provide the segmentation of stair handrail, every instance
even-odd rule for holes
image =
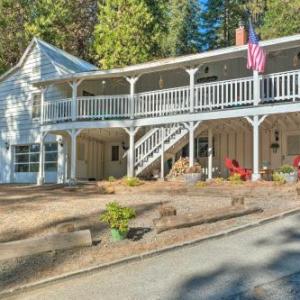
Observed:
[[[151,149],[151,150],[146,153],[140,158],[135,162],[135,166],[136,166],[143,160],[152,153],[159,147],[161,146],[162,142],[161,140]],[[170,132],[164,136],[164,142],[169,139],[169,137],[173,135],[177,131],[183,127],[179,124],[177,125],[179,126],[174,126],[171,128],[170,127],[164,128],[165,130],[170,129],[171,129]],[[161,134],[160,137],[161,138]],[[159,131],[159,128],[158,129]]]
[[[160,129],[155,127],[153,128],[152,128],[144,135],[135,143],[135,150],[147,139],[155,132]],[[123,155],[123,159],[128,155],[129,151],[128,149]]]

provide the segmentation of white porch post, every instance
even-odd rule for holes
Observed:
[[[127,159],[128,159],[127,166],[127,176],[130,177],[134,177],[135,175],[134,169],[135,165],[135,135],[139,129],[139,127],[135,128],[133,127],[129,127],[131,128],[124,128],[124,130],[128,133],[129,137],[129,147]]]
[[[256,115],[252,117],[246,117],[246,118],[253,128],[253,166],[252,181],[256,181],[260,179],[261,177],[260,173],[259,172],[259,128],[260,124],[264,121],[267,116],[267,115],[262,116],[260,117],[257,115]]]
[[[193,122],[184,123],[185,127],[188,129],[189,133],[189,165],[191,168],[194,164],[195,155],[194,146],[194,133],[196,129],[199,125],[201,122],[202,121],[195,122],[191,121]]]
[[[76,121],[77,115],[77,82],[75,79],[72,83],[72,121]]]
[[[40,122],[42,126],[44,123],[44,108],[45,98],[45,94],[48,88],[49,87],[42,87],[41,90],[41,101],[40,106],[41,104],[40,111]]]
[[[68,132],[71,138],[71,164],[70,169],[71,167],[70,173],[70,177],[69,184],[76,184],[76,169],[77,151],[77,136],[80,134],[81,130],[82,129],[71,129],[73,130],[68,130]]]
[[[71,107],[72,115],[72,121],[76,121],[78,112],[77,111],[77,98],[78,88],[80,84],[81,84],[83,80],[82,79],[80,80],[73,80],[72,83],[69,83],[72,89],[72,109]]]
[[[253,71],[254,88],[253,94],[254,98],[254,105],[258,105],[260,102],[260,85],[259,72],[257,71]]]
[[[163,181],[164,177],[165,170],[164,166],[165,150],[165,145],[164,141],[165,137],[165,129],[163,126],[161,129],[161,178]]]
[[[44,147],[44,141],[47,134],[45,133],[41,133],[40,140],[40,147],[39,164],[39,169],[37,181],[37,185],[43,185],[45,181],[44,168],[44,152],[45,154]]]
[[[134,117],[134,111],[135,93],[135,87],[137,80],[138,82],[139,76],[134,76],[132,77],[125,77],[126,79],[130,84],[130,108],[129,106],[130,114],[130,118],[133,119]]]
[[[193,122],[190,122],[189,139],[189,165],[191,168],[194,164],[195,157],[194,148],[194,135]]]
[[[213,155],[213,137],[212,130],[210,127],[208,130],[208,180],[212,179],[212,173]]]
[[[195,75],[197,72],[199,68],[190,68],[186,69],[186,71],[189,75],[190,79],[190,112],[192,113],[194,112],[195,100]]]

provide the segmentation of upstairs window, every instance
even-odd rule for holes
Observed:
[[[35,93],[33,94],[32,95],[32,119],[35,119],[40,118],[41,114],[41,93]]]

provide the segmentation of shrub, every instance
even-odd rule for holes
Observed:
[[[285,164],[286,165],[282,165],[279,170],[280,173],[288,174],[296,172],[295,171],[295,170],[292,166]]]
[[[217,177],[213,179],[212,182],[216,184],[221,184],[225,182],[224,178],[220,177]]]
[[[124,183],[128,186],[133,187],[138,186],[143,184],[142,180],[141,182],[139,178],[135,177],[125,177],[123,180]]]
[[[236,173],[235,173],[228,178],[228,179],[230,183],[235,184],[241,184],[243,183],[243,179],[242,181],[240,174]]]
[[[282,185],[280,184],[285,184],[286,181],[285,180],[282,174],[281,174],[277,172],[275,172],[272,176],[272,178],[275,183],[275,184]]]
[[[109,182],[115,182],[116,180],[117,179],[113,176],[109,176],[108,179]]]
[[[129,220],[135,218],[136,214],[135,210],[131,208],[126,207],[122,207],[119,203],[115,202],[111,202],[106,205],[106,211],[100,215],[100,221],[107,224],[111,229],[115,229],[119,231],[120,233],[124,233],[128,232],[128,226]]]
[[[199,181],[196,183],[196,187],[199,188],[203,188],[207,186],[207,183],[204,181]]]

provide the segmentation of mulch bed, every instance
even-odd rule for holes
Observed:
[[[272,182],[246,183],[239,185],[233,185],[227,182],[223,183],[214,183],[201,187],[194,187],[186,186],[182,181],[158,182],[146,182],[142,185],[137,187],[126,187],[118,181],[112,184],[116,194],[100,194],[96,184],[83,185],[75,189],[67,189],[61,186],[46,186],[42,187],[15,185],[0,186],[0,212],[1,216],[0,231],[0,242],[4,242],[49,234],[57,231],[57,225],[67,222],[75,223],[78,229],[90,229],[94,242],[93,247],[47,253],[28,257],[4,261],[0,262],[0,291],[18,285],[69,272],[152,250],[159,249],[177,243],[202,237],[239,226],[295,208],[300,207],[300,196],[296,195],[296,185],[288,185],[276,186]],[[215,223],[167,231],[157,235],[153,227],[153,219],[158,218],[160,203],[168,203],[176,208],[177,214],[193,212],[210,213],[217,209],[225,208],[231,206],[231,196],[241,196],[245,198],[245,205],[250,207],[255,206],[263,208],[264,212]],[[115,200],[124,205],[134,207],[137,211],[137,218],[130,222],[131,230],[127,239],[118,243],[111,242],[109,230],[99,222],[99,215],[104,209],[107,203]]]

